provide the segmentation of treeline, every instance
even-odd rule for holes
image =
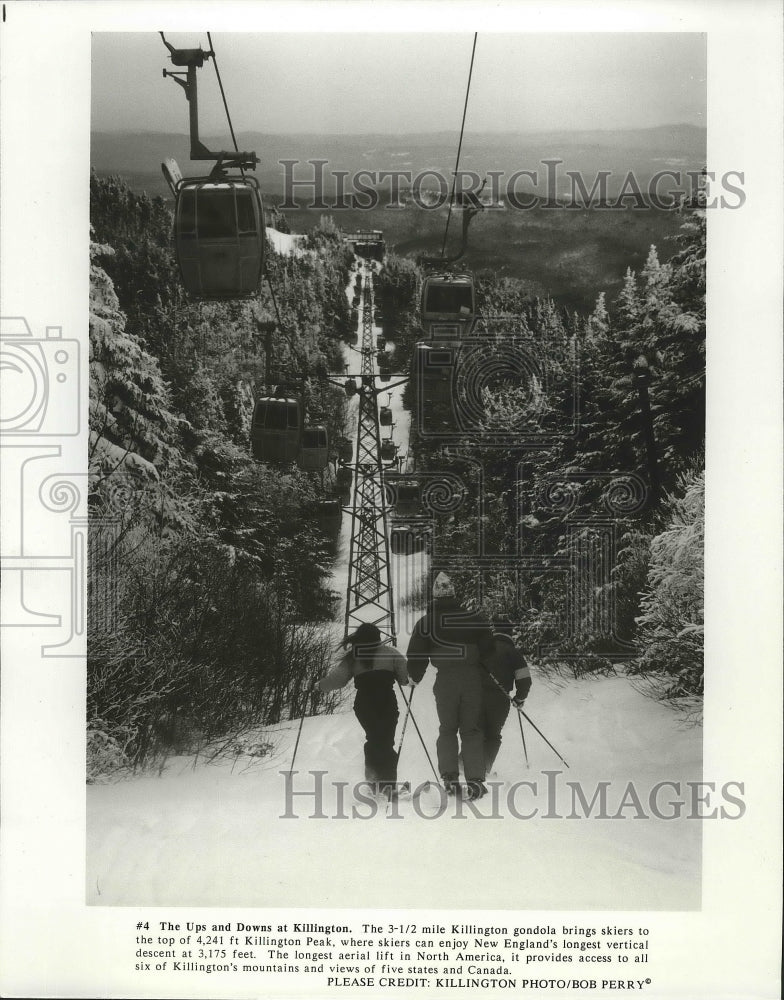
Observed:
[[[547,300],[529,298],[517,281],[485,273],[476,276],[480,321],[475,332],[484,341],[491,369],[508,357],[529,359],[517,375],[502,372],[486,381],[481,392],[481,419],[468,421],[465,440],[483,464],[482,509],[475,464],[443,447],[437,438],[412,431],[412,447],[419,471],[454,471],[469,484],[466,499],[436,519],[435,555],[475,552],[480,533],[484,554],[522,555],[530,567],[521,580],[504,573],[488,574],[483,595],[485,610],[497,620],[513,622],[523,647],[543,664],[570,665],[575,672],[610,669],[620,661],[647,677],[658,694],[671,698],[702,693],[705,382],[705,216],[699,209],[685,220],[674,256],[662,265],[653,246],[639,275],[628,269],[620,295],[610,303],[600,294],[589,317],[563,311]],[[416,329],[415,268],[411,262],[389,259],[377,282],[381,303],[408,297],[402,314]],[[476,599],[476,577],[468,572],[459,579],[465,600]],[[407,363],[415,336],[403,333],[399,342]]]
[[[312,514],[330,479],[252,461],[248,438],[254,395],[263,393],[266,382],[295,384],[311,415],[329,424],[333,440],[346,429],[346,398],[323,378],[337,364],[351,316],[345,293],[351,256],[329,223],[314,232],[301,256],[283,258],[267,247],[269,283],[255,302],[190,303],[180,287],[172,247],[172,214],[165,201],[133,193],[121,180],[91,178],[90,366],[90,557],[88,659],[88,745],[90,774],[145,763],[174,748],[191,747],[305,711],[308,688],[330,654],[318,623],[333,617],[335,596],[326,588],[330,541]],[[273,371],[265,372],[265,338],[271,332],[274,344]]]

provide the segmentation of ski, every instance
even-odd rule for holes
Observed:
[[[403,802],[418,803],[423,793],[428,791],[435,786],[432,781],[423,781],[412,791],[410,781],[398,782],[399,788],[391,795],[387,796],[387,804],[386,813],[387,817],[398,815],[397,808],[399,803]]]
[[[410,781],[398,781],[393,783],[385,783],[377,792],[377,797],[381,800],[385,799],[390,800],[396,798],[402,798],[410,795],[411,791],[411,785]]]
[[[372,815],[384,815],[389,813],[391,808],[398,802],[410,801],[421,793],[421,785],[412,793],[412,786],[410,781],[384,782],[382,788],[374,782],[362,781],[353,786],[353,796],[356,802],[366,806],[376,805]]]
[[[450,788],[446,790],[446,794],[450,797],[459,798],[468,801],[478,801],[486,795],[487,791],[483,792],[482,795],[477,795],[472,787],[472,783],[468,782],[454,782]]]

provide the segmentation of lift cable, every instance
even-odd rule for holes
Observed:
[[[303,371],[307,370],[307,365],[303,364],[303,356],[297,348],[293,339],[285,328],[282,321],[273,284],[270,278],[269,271],[265,268],[265,275],[270,292],[279,330],[287,342],[295,360]],[[212,41],[211,32],[207,32],[208,47],[211,52],[222,99],[235,151],[238,151],[238,145],[218,65],[217,56]],[[244,169],[240,167],[241,175],[245,177]]]
[[[210,32],[208,30],[207,35],[209,49],[212,53],[216,74],[223,103],[235,151],[239,152],[238,146],[234,130],[222,81],[219,70],[216,54],[213,45]],[[240,167],[240,171],[243,178],[245,178],[244,168]]]
[[[265,275],[270,292],[276,316],[278,329],[288,343],[294,357],[297,362],[303,371],[307,371],[307,365],[303,363],[303,357],[296,346],[294,341],[283,325],[275,293],[274,287],[271,281],[268,270]]]
[[[267,270],[265,276],[270,291],[279,330],[287,341],[296,361],[304,368],[302,364],[302,357],[290,336],[283,325],[274,288]],[[235,150],[238,151],[238,146],[226,97],[220,74],[216,55],[211,37],[211,32],[207,32],[208,45],[213,54],[213,61],[231,135]],[[240,168],[244,179],[244,169]]]
[[[478,34],[476,31],[474,37],[463,112],[456,162],[449,202],[448,212],[442,246],[441,257],[445,255],[447,238],[450,221],[458,171],[466,116],[476,45]]]

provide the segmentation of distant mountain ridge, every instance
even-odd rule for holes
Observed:
[[[673,164],[683,169],[701,169],[706,159],[706,128],[683,123],[638,129],[567,131],[533,131],[529,133],[470,132],[464,142],[461,167],[481,174],[498,169],[508,175],[520,169],[541,169],[543,159],[561,159],[565,170],[577,170],[589,176],[601,170],[610,170],[615,176],[634,171],[643,185],[656,170]],[[426,169],[437,169],[450,176],[454,161],[456,135],[452,131],[439,133],[322,135],[317,133],[283,134],[252,132],[238,133],[237,140],[241,150],[256,152],[261,160],[256,173],[264,189],[281,193],[284,173],[280,160],[299,160],[297,177],[310,176],[307,160],[326,160],[325,181],[331,171],[345,170],[352,174],[361,169],[376,171],[399,169],[417,173]],[[153,194],[166,191],[160,176],[160,162],[167,156],[175,156],[185,173],[206,173],[208,164],[189,161],[189,137],[183,133],[94,131],[91,135],[91,165],[97,172],[156,177]],[[208,136],[203,139],[212,150],[231,148],[228,136]]]
[[[680,135],[685,136],[705,136],[706,127],[689,123],[669,123],[656,126],[619,129],[556,129],[473,131],[466,137],[466,141],[472,138],[491,140],[513,137],[530,138],[557,136],[575,138],[589,136],[629,136],[648,137]],[[423,143],[455,140],[455,130],[442,130],[435,132],[388,133],[379,132],[335,133],[304,132],[266,133],[255,131],[237,132],[238,137],[259,136],[267,138],[294,139],[328,139],[339,141],[358,139],[390,140],[394,138],[401,143],[411,140]],[[156,136],[185,136],[184,132],[172,133],[163,131],[140,129],[123,129],[119,130],[99,129],[92,131],[98,135],[131,136],[135,135]],[[207,143],[215,138],[207,136]]]
[[[619,290],[626,267],[642,268],[652,243],[657,245],[662,261],[675,252],[674,236],[683,220],[678,213],[652,210],[600,211],[517,211],[483,212],[473,224],[464,266],[523,281],[529,294],[550,295],[564,307],[590,311],[600,290],[612,296]],[[258,177],[268,209],[283,202],[285,171],[279,160],[297,160],[294,180],[312,179],[313,171],[307,160],[324,159],[324,208],[307,208],[308,189],[299,188],[293,195],[303,201],[302,207],[285,212],[292,233],[308,233],[327,213],[346,231],[362,228],[383,230],[389,251],[411,256],[440,252],[446,210],[426,211],[411,203],[397,212],[386,205],[391,183],[383,180],[377,208],[335,208],[331,171],[345,171],[348,177],[361,169],[373,171],[436,169],[448,180],[454,167],[455,133],[391,135],[278,135],[246,132],[237,134],[239,148],[259,154]],[[563,197],[566,171],[579,171],[589,192],[599,171],[610,171],[607,194],[613,199],[631,170],[641,191],[646,191],[652,174],[664,170],[700,172],[706,161],[706,129],[684,123],[653,128],[613,131],[502,133],[472,133],[466,136],[460,166],[484,176],[491,170],[503,171],[505,180],[520,170],[538,171],[540,181],[547,168],[540,162],[549,158],[562,160],[556,192]],[[134,190],[162,196],[174,204],[159,167],[166,156],[176,157],[185,175],[206,175],[211,164],[189,162],[189,138],[184,134],[94,132],[90,159],[97,173],[122,175]],[[223,147],[226,138],[205,137],[204,142],[215,151]],[[661,186],[664,193],[675,187],[689,187],[685,180],[679,186],[667,178]],[[523,179],[518,188],[530,186]]]

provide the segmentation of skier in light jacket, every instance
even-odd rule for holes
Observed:
[[[482,616],[461,606],[456,599],[453,584],[446,574],[440,572],[433,583],[433,601],[430,610],[414,626],[407,652],[408,671],[412,681],[417,684],[422,678],[429,663],[433,663],[437,672],[434,689],[440,726],[436,745],[439,769],[445,789],[452,795],[459,790],[458,739],[459,735],[468,796],[475,799],[486,793],[484,743],[481,725],[482,713],[482,670],[479,657],[492,651],[492,627]]]
[[[394,741],[399,712],[394,689],[395,679],[403,686],[409,683],[405,657],[393,645],[382,644],[380,630],[373,624],[363,623],[344,642],[350,648],[316,685],[317,689],[324,692],[342,688],[353,678],[356,690],[354,712],[365,733],[364,755],[365,763],[365,777],[375,791],[390,795],[395,793],[397,778],[397,754],[394,748]]]

